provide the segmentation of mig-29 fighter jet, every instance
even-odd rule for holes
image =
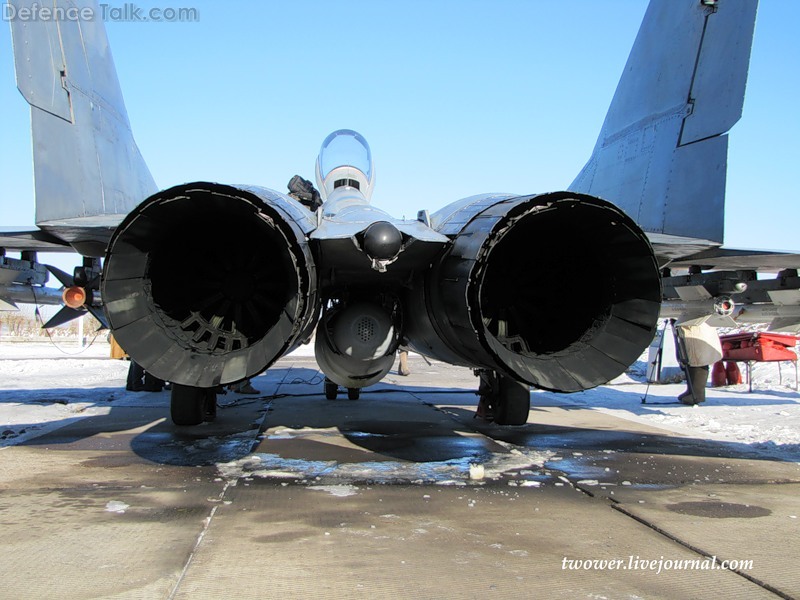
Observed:
[[[36,262],[36,251],[69,250],[82,254],[85,263],[71,276],[54,270],[66,289],[58,323],[88,310],[105,321],[130,356],[156,377],[172,382],[171,411],[175,424],[200,424],[216,388],[257,375],[316,333],[315,356],[331,386],[347,388],[352,395],[386,376],[401,343],[424,355],[483,372],[498,424],[524,424],[530,407],[530,387],[571,393],[606,383],[624,371],[652,341],[664,299],[679,318],[730,318],[739,293],[747,302],[774,306],[773,291],[788,305],[797,300],[796,254],[741,254],[721,249],[728,131],[741,115],[756,8],[755,0],[652,0],[590,160],[566,190],[539,194],[482,194],[458,200],[432,213],[422,210],[414,220],[397,220],[371,203],[376,170],[367,140],[353,130],[339,130],[325,138],[315,166],[321,205],[261,187],[195,181],[159,191],[134,141],[102,20],[11,20],[18,87],[31,106],[36,200],[36,230],[0,232],[0,248],[22,251],[21,261],[3,258],[0,299],[24,301],[30,288],[45,302],[44,267]],[[783,279],[753,287],[744,271],[783,268]],[[53,10],[99,9],[95,2],[55,0]],[[688,276],[672,276],[673,266],[695,267]],[[31,7],[29,0],[9,0],[16,11]],[[703,273],[703,268],[727,269],[726,274]],[[783,326],[800,325],[790,314]]]

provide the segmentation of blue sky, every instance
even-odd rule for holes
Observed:
[[[323,138],[335,128],[355,128],[369,140],[378,171],[373,202],[396,216],[413,218],[420,209],[434,210],[459,198],[482,192],[536,193],[566,188],[588,158],[647,4],[644,0],[527,0],[311,1],[218,2],[187,0],[180,2],[137,2],[142,8],[177,6],[198,8],[199,23],[106,23],[135,138],[160,187],[195,180],[258,184],[283,191],[294,173],[313,179],[314,160]],[[731,132],[725,242],[729,246],[799,250],[797,189],[800,89],[800,3],[795,0],[762,0],[756,29],[744,116]],[[8,23],[0,24],[0,103],[4,120],[0,133],[0,225],[30,225],[34,220],[28,108],[15,88]]]

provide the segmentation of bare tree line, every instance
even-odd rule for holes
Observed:
[[[0,336],[24,339],[45,339],[49,337],[68,338],[77,338],[79,333],[79,324],[77,319],[56,328],[52,328],[48,331],[42,328],[42,320],[39,316],[22,311],[1,311],[0,316]],[[88,313],[84,318],[84,335],[92,337],[101,324]]]

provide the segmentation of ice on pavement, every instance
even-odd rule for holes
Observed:
[[[230,479],[238,479],[242,477],[252,477],[299,480],[303,482],[325,485],[346,484],[357,482],[380,484],[391,483],[454,485],[466,485],[470,478],[476,458],[470,455],[443,461],[418,462],[398,460],[350,462],[292,459],[268,453],[256,453],[234,461],[217,465],[222,475]],[[485,479],[497,479],[509,472],[532,467],[541,467],[554,454],[537,450],[511,448],[509,452],[488,454],[480,459]],[[317,435],[328,430],[308,429]],[[329,435],[338,435],[337,430],[332,428]]]

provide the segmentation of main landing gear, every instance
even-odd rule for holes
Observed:
[[[202,388],[173,384],[171,394],[171,418],[176,425],[183,426],[199,425],[205,421],[212,421],[216,416],[216,388]]]
[[[526,423],[530,409],[530,386],[505,375],[499,374],[495,371],[482,369],[476,371],[480,381],[478,393],[480,397],[476,416],[501,425],[522,425]]]

